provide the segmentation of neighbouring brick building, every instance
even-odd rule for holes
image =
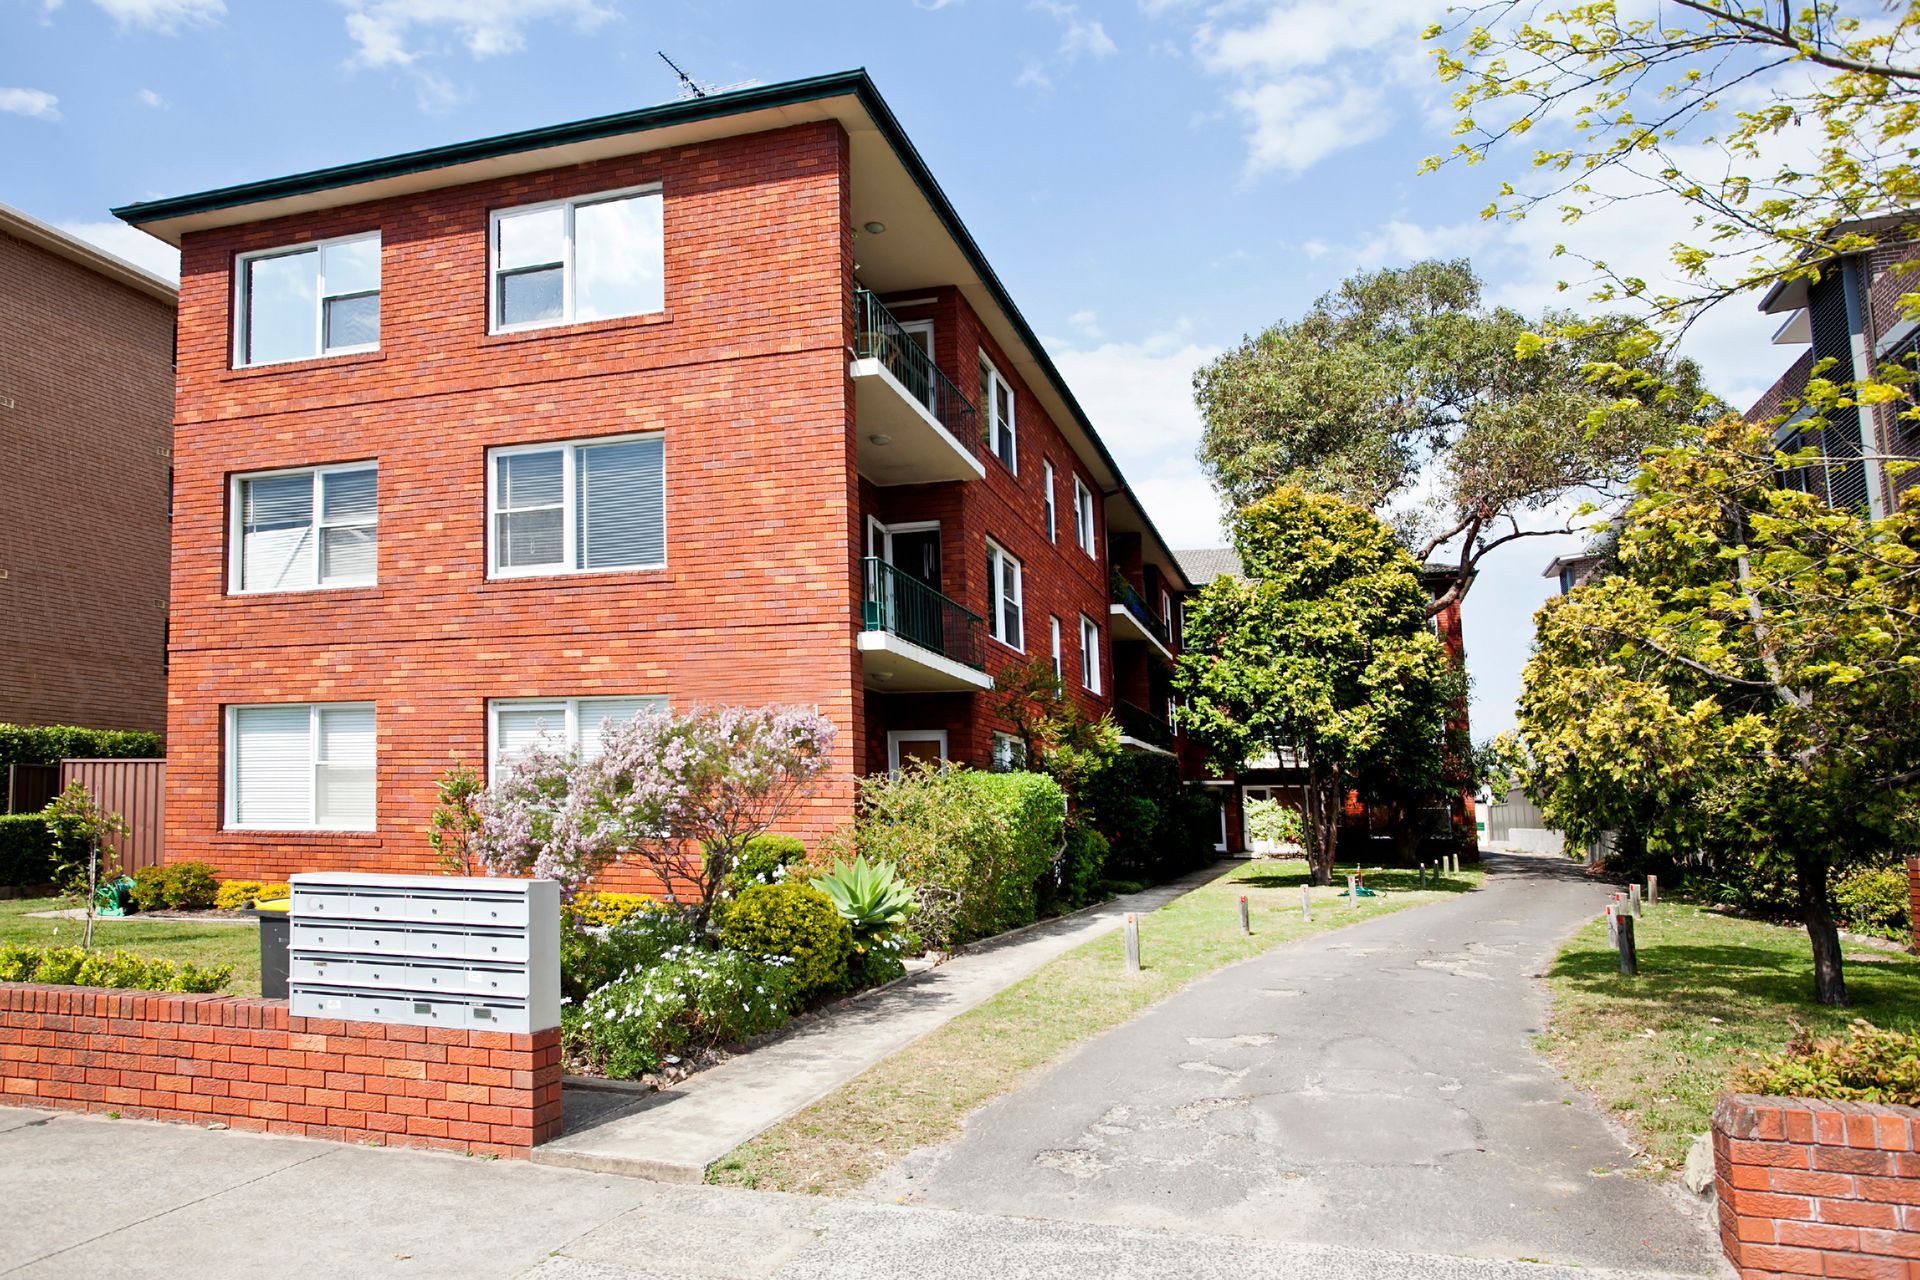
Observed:
[[[856,777],[932,754],[983,766],[1007,748],[987,689],[996,671],[1034,657],[1052,662],[1088,712],[1118,710],[1137,749],[1168,751],[1165,623],[1186,580],[1044,350],[863,72],[753,89],[131,207],[118,216],[182,248],[169,719],[168,854],[257,878],[330,868],[430,869],[424,831],[439,775],[455,760],[492,766],[540,733],[592,751],[604,720],[663,704],[815,704],[840,727],[832,772],[790,827],[819,835],[850,817]]]
[[[16,210],[0,205],[0,722],[161,731],[165,726],[168,524],[175,290],[168,282]]]

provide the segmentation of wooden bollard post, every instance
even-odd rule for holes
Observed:
[[[1357,908],[1359,899],[1357,891],[1358,877],[1350,874],[1347,878],[1349,904],[1350,908]]]
[[[1618,917],[1614,905],[1610,904],[1606,907],[1605,916],[1607,927],[1609,946],[1617,946],[1618,938]]]
[[[1637,919],[1642,915],[1642,902],[1641,889],[1638,884],[1634,884],[1629,887],[1629,909],[1631,916]]]
[[[1305,922],[1312,922],[1311,899],[1310,886],[1303,884],[1301,888],[1301,897],[1302,917]]]
[[[1657,905],[1657,898],[1658,884],[1657,875],[1649,874],[1647,878],[1646,897],[1646,903],[1649,907]]]
[[[1637,956],[1634,933],[1634,919],[1630,916],[1620,916],[1617,922],[1616,946],[1618,950],[1620,973],[1624,976],[1637,976]]]
[[[1417,865],[1417,882],[1420,887],[1424,888],[1427,880],[1427,865],[1424,861]]]
[[[1238,901],[1238,910],[1240,929],[1243,936],[1250,936],[1251,932],[1248,900],[1246,895],[1240,895]]]
[[[1126,969],[1128,973],[1138,973],[1141,969],[1141,954],[1139,928],[1136,914],[1127,913],[1124,920],[1124,930]]]

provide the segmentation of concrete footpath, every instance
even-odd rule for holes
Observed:
[[[1223,861],[1173,882],[975,946],[943,964],[814,1018],[788,1035],[659,1092],[631,1093],[569,1087],[566,1097],[566,1130],[561,1138],[534,1149],[536,1163],[685,1183],[701,1183],[708,1167],[742,1143],[825,1096],[906,1045],[960,1016],[1064,953],[1119,926],[1125,914],[1150,911],[1233,869],[1235,863]]]
[[[359,1280],[868,1280],[1028,1280],[1040,1277],[1121,1276],[1144,1280],[1666,1280],[1656,1272],[1563,1267],[1309,1245],[653,1183],[631,1178],[530,1165],[74,1115],[0,1108],[0,1276],[34,1280],[281,1277]]]

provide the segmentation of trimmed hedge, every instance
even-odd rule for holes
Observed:
[[[97,951],[74,947],[46,947],[0,942],[0,982],[14,982],[207,994],[221,990],[232,980],[232,964],[199,965],[145,957],[123,951]]]
[[[55,848],[51,833],[40,814],[0,815],[0,886],[15,887],[47,884],[55,880]]]
[[[142,731],[94,729],[74,726],[26,726],[0,723],[0,766],[11,764],[55,764],[70,758],[154,758],[162,755],[162,738],[158,734]]]
[[[1920,1107],[1920,1035],[1879,1028],[1858,1018],[1851,1023],[1848,1038],[1815,1039],[1801,1030],[1781,1054],[1765,1056],[1759,1065],[1745,1069],[1733,1082],[1739,1091],[1758,1094]]]
[[[1203,866],[1215,856],[1214,843],[1218,833],[1217,800],[1200,789],[1182,785],[1175,759],[1146,753],[1122,752],[1105,768],[1085,781],[1079,795],[1078,818],[1103,834],[1109,842],[1107,875],[1162,882]]]
[[[825,894],[804,883],[752,884],[726,905],[721,937],[725,948],[767,960],[789,960],[788,976],[796,998],[841,988],[846,985],[854,943],[852,927]]]

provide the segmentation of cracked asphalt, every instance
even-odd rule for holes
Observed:
[[[1634,1156],[1618,1131],[1531,1048],[1546,1011],[1539,975],[1568,931],[1603,907],[1609,893],[1562,859],[1489,854],[1487,888],[1470,895],[1318,936],[1215,974],[1091,1043],[1023,1089],[979,1111],[953,1145],[917,1153],[870,1188],[875,1195],[953,1209],[1343,1246],[1694,1274],[1726,1274],[1705,1205],[1675,1187],[1628,1175]]]

